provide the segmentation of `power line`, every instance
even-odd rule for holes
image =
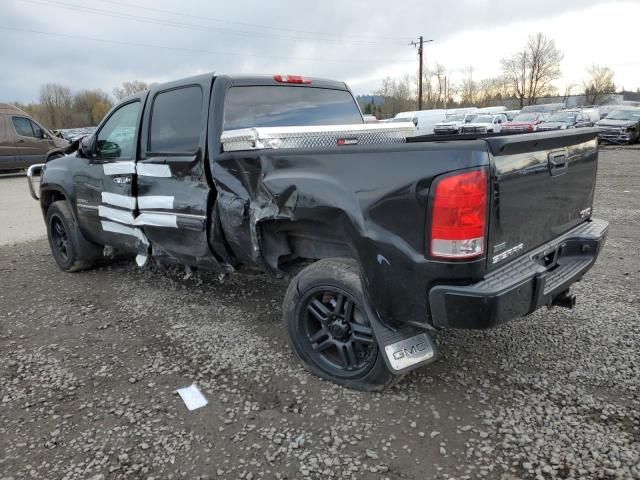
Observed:
[[[246,27],[281,31],[290,32],[305,35],[325,35],[325,32],[317,32],[305,30],[294,29],[264,25],[241,22],[234,21],[213,17],[189,14],[172,10],[168,10],[145,6],[133,4],[129,2],[125,2],[113,0],[97,0],[105,3],[129,7],[172,15],[201,20],[206,20],[228,24],[232,24]],[[403,41],[407,37],[383,36],[376,36],[375,39],[381,39]],[[340,38],[364,38],[360,35],[353,35],[343,34]]]
[[[382,43],[346,41],[334,38],[302,39],[298,36],[286,35],[267,32],[244,31],[240,30],[181,22],[119,12],[55,0],[20,0],[20,1],[52,7],[60,8],[97,15],[130,20],[143,23],[167,26],[181,29],[223,33],[233,35],[257,37],[261,38],[266,35],[276,38],[313,41],[319,41],[329,43],[346,44],[350,44],[362,47],[379,47]]]
[[[218,55],[224,55],[236,57],[240,56],[262,58],[271,58],[281,60],[318,62],[341,63],[353,64],[354,63],[369,63],[356,60],[325,59],[321,58],[284,57],[265,54],[253,54],[242,52],[222,51],[218,51],[180,47],[176,47],[142,43],[111,40],[54,32],[49,32],[23,28],[4,26],[0,25],[0,29],[14,31],[61,37],[82,40],[86,40],[123,46],[129,46],[147,48],[155,48],[167,50],[183,51],[197,53],[204,53]],[[399,64],[408,64],[408,62],[398,62],[394,60],[387,60],[375,59],[376,62],[389,62]]]

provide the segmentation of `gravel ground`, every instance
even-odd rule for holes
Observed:
[[[438,334],[439,360],[428,367],[410,374],[394,388],[381,394],[353,393],[307,374],[289,351],[280,320],[285,283],[260,277],[236,276],[222,283],[205,274],[185,279],[183,273],[157,266],[140,270],[131,263],[121,263],[78,274],[64,274],[56,269],[45,241],[38,240],[0,247],[0,479],[240,478],[245,480],[281,478],[450,479],[640,479],[640,257],[637,246],[640,220],[640,150],[609,149],[602,151],[595,214],[612,222],[608,243],[597,265],[574,289],[579,298],[576,310],[545,310],[495,330],[481,332],[451,331]],[[174,390],[196,382],[210,403],[189,413]]]
[[[0,174],[0,226],[0,246],[46,237],[46,232],[42,216],[42,212],[37,202],[33,201],[29,195],[27,183],[24,172],[12,174]]]

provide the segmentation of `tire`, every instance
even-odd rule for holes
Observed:
[[[291,347],[307,369],[314,375],[351,389],[362,391],[381,391],[397,382],[401,377],[393,374],[388,370],[372,329],[362,307],[365,300],[357,263],[350,259],[328,259],[319,261],[302,270],[289,284],[283,304],[283,318]]]
[[[86,240],[78,228],[76,220],[72,213],[70,208],[66,201],[56,201],[47,209],[46,218],[47,235],[53,257],[60,269],[67,272],[75,272],[91,268],[102,255],[103,247]]]

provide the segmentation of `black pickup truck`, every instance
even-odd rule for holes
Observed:
[[[354,97],[344,83],[296,76],[232,76],[208,74],[161,85],[130,97],[112,109],[92,136],[83,138],[77,152],[30,169],[30,186],[41,204],[53,257],[63,271],[87,269],[113,251],[129,254],[142,266],[149,258],[222,273],[245,271],[291,278],[282,312],[292,348],[310,372],[348,387],[363,390],[382,390],[408,370],[429,363],[435,355],[432,333],[444,328],[488,328],[552,305],[572,307],[575,301],[568,289],[590,269],[604,244],[608,223],[591,217],[597,168],[597,132],[591,129],[523,135],[398,136],[398,128],[410,128],[414,125],[382,124],[365,125]],[[38,168],[42,169],[38,196],[33,185]]]

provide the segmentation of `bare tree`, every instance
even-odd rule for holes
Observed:
[[[510,80],[514,93],[518,99],[521,107],[526,104],[531,105],[535,104],[539,97],[553,94],[556,90],[552,82],[561,77],[560,64],[564,56],[556,46],[554,41],[540,32],[530,36],[523,50],[516,52],[509,57],[502,59],[502,66],[503,72]]]
[[[117,100],[120,101],[129,96],[135,93],[143,91],[148,89],[149,85],[143,81],[135,80],[130,82],[128,81],[123,82],[122,87],[116,87],[113,89],[113,93]]]
[[[474,69],[471,66],[464,69],[463,74],[463,79],[461,84],[460,93],[460,101],[461,105],[466,106],[475,106],[476,100],[477,88],[477,84],[473,77],[473,73]]]
[[[524,106],[527,89],[527,81],[528,77],[527,73],[528,63],[526,50],[515,53],[501,61],[503,73],[509,80],[512,86],[514,95],[518,100],[521,108]]]
[[[405,111],[414,111],[417,107],[417,103],[410,75],[406,75],[402,80],[398,80],[388,77],[382,80],[382,88],[376,93],[384,97],[384,102],[380,108],[380,115],[385,118],[394,117],[397,113]]]
[[[510,84],[509,79],[503,76],[498,76],[480,81],[477,86],[476,102],[476,106],[483,107],[497,105],[504,105],[509,98],[513,97],[513,93]]]
[[[609,68],[596,65],[593,65],[587,69],[589,77],[583,84],[584,89],[585,101],[586,105],[598,105],[607,101],[611,94],[615,94],[614,72]]]
[[[95,90],[82,90],[76,93],[73,98],[74,114],[79,120],[79,122],[74,122],[85,126],[88,125],[92,126],[97,125],[104,115],[105,105],[107,112],[112,105],[112,103],[107,93],[99,89]],[[97,104],[102,104],[99,108],[95,108]]]
[[[72,97],[70,88],[62,85],[51,83],[43,85],[40,89],[40,102],[45,112],[47,120],[47,125],[51,128],[60,128],[67,125],[70,121],[72,110]]]

